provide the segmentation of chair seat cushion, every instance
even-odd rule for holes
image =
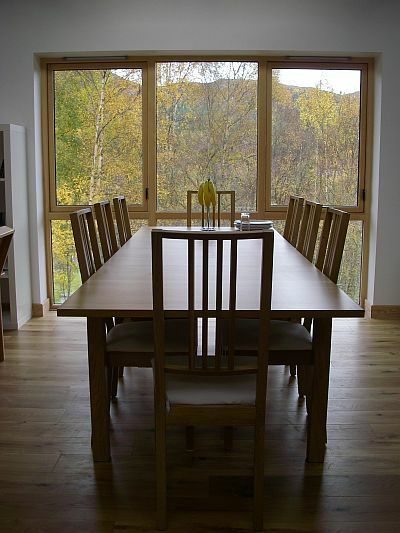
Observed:
[[[299,323],[292,322],[281,320],[270,320],[269,343],[269,351],[276,351],[312,350],[312,337],[305,327]],[[258,347],[259,322],[255,319],[237,319],[235,322],[235,346],[237,350],[244,351],[254,351]],[[225,334],[227,334],[227,322],[222,328]]]
[[[135,352],[154,353],[154,338],[153,321],[143,321],[141,322],[124,322],[113,327],[107,335],[106,346],[107,352]],[[185,319],[179,319],[175,320],[167,320],[165,323],[166,327],[165,340],[165,348],[167,352],[180,353],[187,353],[189,340],[189,328]]]
[[[177,405],[194,405],[198,406],[217,405],[255,405],[256,387],[256,374],[250,374],[223,376],[193,376],[174,374],[166,374],[166,388],[167,402],[170,407]]]

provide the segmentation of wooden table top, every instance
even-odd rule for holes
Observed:
[[[151,228],[143,227],[85,283],[57,309],[58,316],[104,317],[117,316],[152,316],[151,255]],[[272,300],[272,318],[299,317],[364,317],[364,310],[352,300],[303,256],[275,230]],[[185,242],[168,240],[164,253],[165,269],[165,280],[164,284],[166,309],[173,310],[185,309],[187,304],[186,282]],[[258,284],[260,269],[260,241],[240,241],[238,248],[239,265],[238,270],[238,292],[237,301],[238,309],[245,310],[256,309],[258,304]]]

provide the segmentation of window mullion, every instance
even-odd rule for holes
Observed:
[[[157,195],[157,181],[156,158],[157,143],[156,124],[156,65],[155,61],[149,61],[147,69],[148,82],[147,87],[148,100],[147,107],[148,141],[148,151],[147,155],[148,161],[148,198],[147,202],[149,217],[149,226],[156,225]]]
[[[258,111],[258,138],[257,161],[257,213],[267,210],[267,200],[266,196],[267,192],[270,188],[268,176],[270,176],[269,153],[267,138],[268,134],[268,128],[267,123],[270,105],[267,101],[268,95],[267,87],[268,83],[267,74],[267,63],[263,61],[259,61],[258,84],[258,99],[257,103]]]

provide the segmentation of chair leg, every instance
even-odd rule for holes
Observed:
[[[257,424],[255,428],[255,437],[254,460],[254,501],[253,524],[254,530],[258,531],[263,530],[263,519],[264,497],[264,452],[265,430],[264,424]]]
[[[112,368],[111,381],[111,388],[110,386],[111,398],[113,398],[113,399],[117,397],[118,385],[118,367],[113,366]]]
[[[107,366],[107,389],[109,401],[112,396],[112,385],[113,367],[111,366]]]
[[[307,384],[307,380],[306,369],[305,365],[299,365],[297,366],[298,386],[298,393],[299,397],[303,397],[306,396]]]
[[[0,300],[0,362],[4,361],[4,344],[3,321],[2,316],[1,297]]]
[[[296,365],[290,365],[290,375],[293,377],[297,376],[296,375]]]
[[[194,426],[186,426],[185,431],[186,447],[186,451],[192,452],[194,449]]]
[[[225,426],[224,429],[224,447],[225,451],[232,451],[233,445],[233,427],[231,426]]]
[[[167,530],[167,519],[166,468],[166,421],[165,406],[156,406],[155,421],[155,437],[156,459],[156,478],[157,508],[157,530]]]

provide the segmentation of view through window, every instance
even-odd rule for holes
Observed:
[[[236,190],[236,211],[250,211],[253,218],[273,218],[278,231],[284,219],[289,195],[296,195],[351,211],[352,217],[348,232],[339,285],[355,300],[359,299],[363,248],[365,157],[366,64],[308,64],[258,59],[248,60],[149,60],[103,64],[89,63],[75,64],[45,62],[49,98],[47,103],[49,148],[48,197],[48,224],[50,239],[51,290],[53,304],[62,303],[81,283],[68,214],[81,207],[122,194],[127,197],[133,229],[150,220],[164,225],[185,224],[186,190],[196,190],[205,179],[211,178],[219,190]]]
[[[143,130],[142,111],[142,69],[94,69],[60,70],[54,72],[54,108],[56,196],[58,205],[85,205],[124,194],[130,204],[142,204],[143,157],[142,134]]]
[[[157,64],[157,206],[159,211],[186,211],[186,190],[196,190],[205,179],[211,178],[219,190],[236,190],[236,209],[256,211],[257,187],[257,96],[258,62],[222,62],[169,62]]]
[[[323,204],[346,208],[359,206],[360,174],[361,69],[293,68],[272,68],[271,183],[271,206],[287,205],[290,195],[297,195]],[[349,225],[338,284],[354,299],[358,302],[360,292],[362,257],[363,222],[354,220]]]
[[[360,110],[361,71],[360,70],[273,68],[272,73],[271,184],[271,205],[287,205],[289,196],[295,194],[326,205],[347,206],[358,206],[359,170]]]

